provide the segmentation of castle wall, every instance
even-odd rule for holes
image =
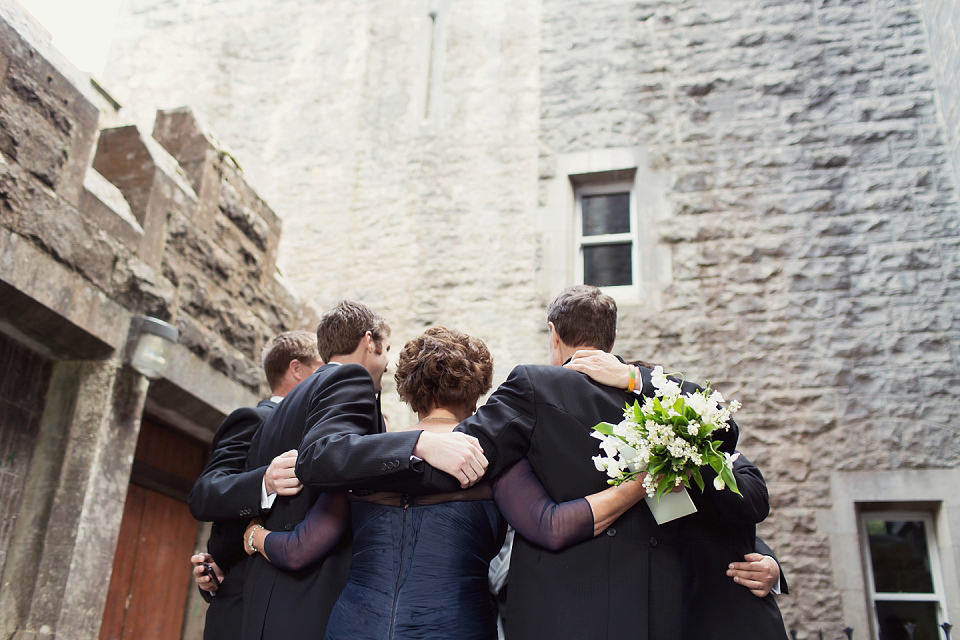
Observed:
[[[0,379],[0,511],[5,515],[0,537],[0,637],[97,639],[143,414],[207,443],[226,413],[269,394],[260,372],[260,349],[276,332],[315,324],[317,315],[275,277],[280,220],[246,182],[238,165],[188,109],[159,113],[153,137],[134,126],[99,130],[99,99],[88,81],[53,48],[47,36],[15,2],[0,0]],[[180,335],[161,379],[151,382],[126,364],[128,332],[136,315],[148,315],[177,325]]]

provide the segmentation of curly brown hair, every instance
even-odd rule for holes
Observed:
[[[440,327],[432,327],[416,338],[407,342],[400,354],[395,375],[398,394],[416,412],[426,412],[434,408],[461,404],[474,405],[481,395],[490,390],[492,383],[493,359],[485,344],[480,340],[459,331]]]

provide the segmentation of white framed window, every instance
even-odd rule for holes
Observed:
[[[651,313],[661,307],[661,289],[672,281],[672,251],[670,243],[660,240],[660,223],[672,215],[672,207],[666,197],[671,179],[666,170],[657,166],[653,155],[639,147],[597,149],[553,156],[555,165],[541,177],[540,206],[538,210],[539,264],[536,286],[546,301],[570,285],[584,282],[600,286],[624,308]]]
[[[877,636],[885,640],[939,640],[941,635],[940,625],[945,622],[947,607],[945,597],[936,527],[932,513],[922,511],[865,510],[860,513],[861,546],[866,576],[866,590]]]
[[[634,291],[640,279],[637,209],[633,182],[613,182],[606,184],[581,185],[575,188],[575,239],[577,255],[575,276],[578,282],[603,288],[613,294]]]

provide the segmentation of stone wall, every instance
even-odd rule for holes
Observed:
[[[934,74],[937,83],[940,112],[945,126],[946,143],[952,163],[956,182],[960,184],[960,4],[954,0],[921,0],[922,15],[926,29]]]
[[[16,236],[62,263],[110,300],[132,312],[150,315],[174,323],[181,331],[181,344],[214,368],[260,395],[268,393],[260,370],[259,353],[265,341],[285,328],[311,325],[313,317],[274,276],[281,221],[247,183],[233,156],[218,146],[214,138],[188,110],[171,110],[158,114],[153,138],[133,126],[97,131],[98,114],[84,85],[70,85],[43,57],[13,57],[5,73],[0,105],[0,148],[6,160],[0,168],[4,208],[0,211],[2,231]],[[90,158],[94,140],[97,144],[91,170],[73,180],[69,173],[73,157]]]
[[[143,413],[207,442],[226,413],[270,393],[260,372],[260,348],[279,331],[316,325],[316,315],[276,278],[276,259],[281,222],[246,181],[235,160],[188,109],[158,113],[153,137],[132,126],[98,130],[100,99],[87,80],[53,48],[46,34],[12,0],[0,0],[0,344],[17,346],[1,349],[7,369],[0,376],[6,420],[0,420],[0,441],[6,467],[0,470],[3,522],[0,533],[0,637],[24,640],[40,637],[93,640],[99,629]],[[148,314],[174,323],[182,332],[161,379],[151,382],[124,364],[128,330],[136,314]],[[39,362],[43,379],[27,385],[30,361]],[[29,397],[32,413],[21,405]]]
[[[544,0],[543,9],[541,132],[543,176],[550,177],[558,156],[587,149],[641,145],[673,178],[667,194],[672,210],[655,231],[672,250],[673,283],[664,289],[661,311],[625,307],[618,344],[624,355],[654,360],[697,380],[708,379],[728,396],[743,401],[741,449],[765,471],[774,513],[760,528],[790,572],[792,596],[780,600],[789,628],[840,630],[842,610],[830,566],[830,549],[815,516],[830,504],[829,474],[832,470],[955,467],[960,464],[958,339],[960,335],[957,261],[960,236],[956,186],[936,108],[933,73],[917,2],[640,2]]]

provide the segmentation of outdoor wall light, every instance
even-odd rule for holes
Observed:
[[[127,347],[127,352],[130,366],[150,380],[154,380],[161,377],[170,354],[172,346],[177,342],[179,335],[178,329],[162,320],[145,316],[135,316],[131,324]]]

